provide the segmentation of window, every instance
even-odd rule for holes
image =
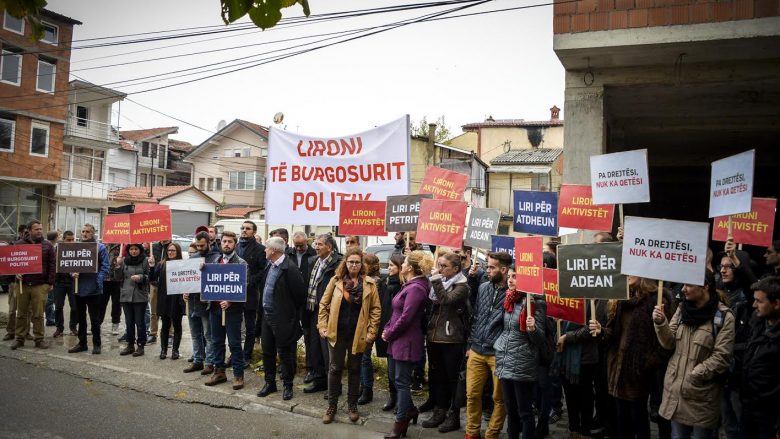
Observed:
[[[231,149],[225,149],[224,152],[224,157],[233,157],[233,150]]]
[[[142,146],[141,155],[144,157],[149,157],[149,142],[142,142]]]
[[[268,153],[267,148],[261,148],[260,151],[260,156],[263,157],[267,157]]]
[[[49,23],[43,22],[42,21],[42,25],[44,33],[43,38],[42,36],[41,41],[56,45],[58,44],[58,26]]]
[[[214,179],[212,178],[208,178],[207,181],[207,191],[213,191],[214,189]]]
[[[0,81],[19,86],[21,81],[22,55],[8,50],[2,50],[2,53],[0,57]]]
[[[205,190],[205,178],[199,178],[199,188],[201,191]]]
[[[15,120],[3,118],[0,118],[0,151],[5,152],[14,152],[15,125]]]
[[[533,173],[532,176],[532,190],[539,191],[546,191],[550,190],[549,181],[549,174],[545,173]]]
[[[216,191],[222,191],[222,183],[223,179],[221,178],[217,178],[216,181]]]
[[[244,148],[243,151],[243,157],[249,157],[251,154],[250,148]]]
[[[147,174],[143,173],[139,175],[139,186],[143,187],[147,186]]]
[[[77,125],[81,127],[87,127],[88,125],[89,112],[87,107],[77,106],[76,111]]]
[[[53,93],[55,88],[56,67],[55,63],[39,59],[38,62],[38,71],[36,89],[38,91],[49,93]]]
[[[34,121],[32,123],[31,138],[30,153],[31,155],[46,156],[48,155],[49,138],[49,125],[45,123]]]
[[[233,157],[241,157],[241,150],[239,149],[234,149],[233,152]]]
[[[157,176],[157,181],[156,185],[159,186],[164,186],[164,176]]]
[[[4,23],[3,27],[7,30],[11,31],[18,34],[24,35],[24,24],[25,24],[23,19],[16,18],[12,16],[5,10],[4,19]]]
[[[254,171],[248,172],[234,171],[229,173],[229,189],[234,190],[265,190],[265,182],[263,176]]]
[[[105,152],[101,150],[95,150],[91,148],[65,146],[64,151],[64,162],[62,172],[62,179],[74,179],[96,181],[103,181]]]
[[[157,153],[158,161],[158,167],[161,168],[166,168],[166,162],[165,145],[159,145],[158,154]]]

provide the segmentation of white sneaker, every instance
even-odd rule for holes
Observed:
[[[111,330],[112,335],[118,335],[118,330],[119,324],[115,324],[117,323],[113,324],[112,325],[112,332]]]

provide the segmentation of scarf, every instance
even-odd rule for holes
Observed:
[[[690,327],[696,328],[713,319],[716,313],[718,305],[718,296],[715,294],[711,294],[708,302],[699,308],[696,308],[693,302],[684,299],[680,307],[680,315],[681,323]]]
[[[241,237],[243,238],[239,238],[238,246],[236,250],[237,254],[238,252],[239,257],[244,257],[244,253],[252,241],[254,241],[254,238],[245,238]]]
[[[139,255],[135,256],[130,255],[128,250],[128,256],[124,260],[125,265],[129,266],[134,265],[138,265],[142,263],[146,257],[144,253],[143,245],[139,244],[129,244],[127,249],[134,246],[140,249]]]
[[[506,313],[512,313],[514,309],[515,304],[521,302],[525,299],[526,293],[515,289],[511,290],[507,289],[504,304],[504,309]],[[519,326],[520,331],[527,331],[526,323],[527,315],[527,307],[524,305],[518,319]]]
[[[458,273],[449,279],[441,278],[442,283],[444,291],[450,291],[455,282],[464,277],[462,273]],[[432,286],[429,293],[429,299],[434,302],[438,302],[435,292]]]
[[[363,286],[362,278],[358,277],[356,280],[349,277],[343,281],[343,296],[346,301],[351,304],[360,305],[362,300]]]

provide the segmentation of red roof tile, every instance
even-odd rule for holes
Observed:
[[[120,149],[128,151],[137,151],[137,148],[130,142],[122,140],[120,140]]]
[[[182,185],[180,186],[155,186],[152,190],[152,197],[149,197],[149,187],[144,186],[126,187],[109,193],[109,199],[129,201],[150,202],[155,202],[195,187]]]
[[[564,126],[564,121],[559,119],[557,120],[535,121],[527,121],[523,119],[499,119],[497,120],[487,120],[483,122],[471,123],[462,125],[462,129],[465,131],[475,130],[480,128],[501,127],[543,127]]]
[[[150,129],[138,130],[120,131],[120,135],[121,139],[133,141],[141,141],[160,136],[167,134],[172,134],[178,132],[178,127],[163,127],[159,128],[152,128]]]
[[[169,138],[168,141],[168,145],[169,149],[174,149],[183,152],[188,152],[194,148],[194,145],[188,142]]]
[[[216,212],[216,217],[227,218],[246,218],[248,214],[262,209],[259,207],[247,207],[243,208],[239,207],[234,207],[232,208],[225,208],[220,210]]]
[[[246,126],[250,129],[263,136],[267,138],[268,136],[268,128],[245,120],[239,119],[237,119],[238,122],[245,125]]]

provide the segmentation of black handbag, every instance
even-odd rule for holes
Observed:
[[[462,408],[466,406],[466,381],[467,375],[466,371],[467,357],[464,356],[460,369],[458,376],[458,380],[456,389],[455,394],[453,397],[452,406],[455,408]]]

